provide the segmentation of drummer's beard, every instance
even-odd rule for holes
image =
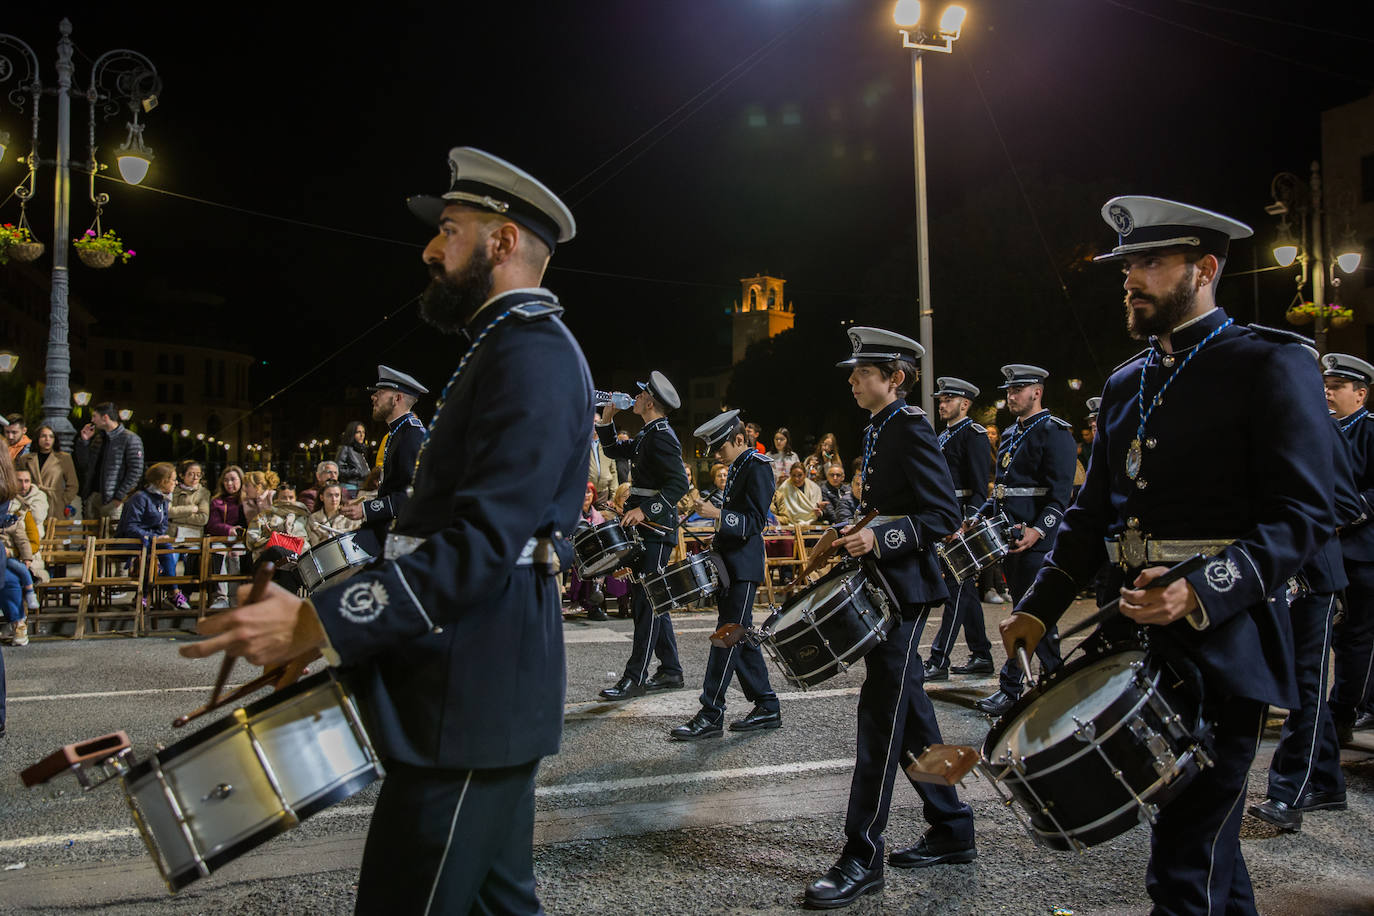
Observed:
[[[464,267],[451,274],[445,273],[441,265],[435,264],[430,265],[432,280],[420,296],[420,315],[427,323],[446,333],[459,332],[490,297],[494,282],[492,261],[483,249],[477,248]]]
[[[1167,334],[1183,322],[1193,307],[1197,293],[1193,283],[1192,271],[1182,280],[1174,288],[1159,296],[1154,296],[1141,292],[1129,293],[1125,302],[1127,329],[1131,336],[1138,340],[1145,340],[1152,336]],[[1153,314],[1147,314],[1133,305],[1134,301],[1144,301],[1154,304]]]

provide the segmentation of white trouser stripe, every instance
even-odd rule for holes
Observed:
[[[730,666],[735,649],[739,647],[740,642],[730,648],[724,668],[725,674],[718,689],[717,693],[713,699],[713,705],[719,705],[721,696],[728,687],[734,673]],[[745,599],[740,608],[740,619],[731,622],[742,623],[743,612],[752,606],[752,595],[749,586],[754,584],[745,582]]]
[[[1209,867],[1206,886],[1207,890],[1207,916],[1212,916],[1212,880],[1215,867],[1215,859],[1216,845],[1222,831],[1236,808],[1246,798],[1248,778],[1242,780],[1240,791],[1214,835],[1209,854]],[[1257,753],[1262,736],[1267,713],[1267,706],[1261,705],[1259,712],[1254,749],[1252,753]]]
[[[1315,753],[1328,673],[1327,660],[1330,653],[1332,632],[1332,620],[1335,597],[1333,593],[1329,599],[1325,613],[1324,634],[1317,692],[1317,705],[1313,719],[1311,740],[1309,744],[1307,771],[1297,790],[1293,803],[1295,808],[1300,806],[1302,797],[1310,779],[1315,763]]]
[[[430,894],[427,900],[424,916],[428,916],[444,869],[455,831],[457,822],[472,776],[472,770],[469,770],[465,779],[461,793],[454,811],[445,847],[437,868]]]
[[[905,714],[905,695],[906,677],[913,651],[913,644],[921,627],[913,623],[912,631],[906,651],[906,659],[903,666],[893,718],[889,728],[889,742],[882,771],[884,781],[895,743],[895,725],[898,717]],[[878,814],[884,807],[883,798],[884,789],[880,787],[878,802],[873,817],[865,828],[863,834],[873,850],[873,855],[877,854],[877,846],[870,834],[873,825],[876,821]],[[865,867],[874,868],[871,855],[869,863]]]

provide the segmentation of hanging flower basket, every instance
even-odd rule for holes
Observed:
[[[1326,327],[1340,327],[1350,323],[1353,319],[1353,310],[1331,303],[1319,306],[1310,302],[1304,302],[1290,306],[1286,312],[1286,321],[1296,325],[1303,325],[1310,324],[1319,317],[1324,319]]]
[[[133,250],[126,250],[122,241],[112,229],[98,235],[95,229],[88,229],[84,236],[73,241],[73,247],[77,250],[78,256],[86,266],[98,269],[108,268],[114,264],[117,259],[125,263],[136,254]]]
[[[1335,314],[1329,319],[1328,323],[1329,327],[1334,328],[1343,327],[1350,324],[1353,320],[1353,314]]]
[[[18,226],[10,223],[0,224],[0,264],[5,264],[12,258],[21,261],[30,261],[42,254],[44,245],[33,239],[31,232],[22,219]],[[36,246],[36,251],[29,255],[30,246]]]
[[[1288,308],[1285,314],[1286,320],[1291,324],[1300,326],[1310,324],[1314,321],[1314,314],[1306,311],[1300,311],[1297,306]]]
[[[42,256],[45,250],[45,245],[41,242],[33,241],[15,243],[9,246],[8,253],[11,258],[20,262],[31,262]]]

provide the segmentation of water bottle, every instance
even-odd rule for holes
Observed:
[[[607,392],[598,390],[593,393],[596,406],[600,406],[610,403],[618,410],[628,410],[633,406],[634,398],[628,394],[621,392]]]

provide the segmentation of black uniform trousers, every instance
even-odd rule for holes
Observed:
[[[1030,550],[1020,553],[1009,554],[1001,559],[1014,606],[1020,601],[1033,583],[1049,550]],[[1051,626],[1046,634],[1038,643],[1034,654],[1040,659],[1043,673],[1054,672],[1062,663],[1057,626]],[[1017,658],[1009,657],[999,673],[999,688],[1010,697],[1019,697],[1024,689],[1021,666]]]
[[[1202,770],[1183,792],[1161,810],[1151,836],[1151,855],[1146,875],[1146,888],[1155,905],[1151,912],[1160,916],[1256,914],[1250,879],[1240,850],[1240,828],[1245,806],[1248,773],[1258,747],[1267,708],[1262,702],[1240,698],[1227,698],[1207,716],[1215,725],[1212,748],[1215,765]]]
[[[880,866],[884,851],[884,832],[887,824],[897,770],[904,763],[907,750],[918,756],[931,744],[943,743],[932,703],[923,689],[923,666],[918,649],[929,607],[917,605],[904,608],[898,626],[863,658],[867,671],[858,702],[857,757],[852,779],[845,825],[846,841],[844,852],[869,868]],[[924,814],[932,841],[972,845],[974,837],[972,810],[959,800],[955,787],[912,783],[924,804]]]
[[[658,673],[681,676],[682,671],[670,615],[666,612],[656,616],[643,585],[637,582],[632,585],[632,613],[634,624],[632,652],[623,674],[639,685],[650,677],[649,664],[654,655],[659,659]],[[639,573],[646,578],[662,570],[671,554],[674,545],[664,542],[645,542]]]
[[[366,841],[355,912],[361,916],[420,916],[424,914],[537,914],[543,912],[536,895],[532,852],[535,809],[535,775],[539,761],[497,769],[453,770],[419,767],[389,761]]]
[[[714,646],[710,650],[700,699],[702,710],[708,714],[713,722],[720,722],[726,707],[725,696],[733,674],[737,677],[744,696],[757,706],[770,711],[778,711],[779,703],[769,681],[766,663],[761,650],[743,640],[728,649]],[[730,588],[719,596],[717,628],[729,624],[737,624],[746,628],[752,626],[752,606],[759,583],[734,581]]]
[[[1267,797],[1298,807],[1303,796],[1309,793],[1344,793],[1345,785],[1335,727],[1325,695],[1336,598],[1335,594],[1310,594],[1294,601],[1290,609],[1295,645],[1295,669],[1300,706],[1287,716],[1270,767]]]
[[[1337,726],[1351,726],[1359,710],[1374,698],[1374,562],[1366,562],[1347,560],[1345,566],[1348,582],[1342,623],[1334,630],[1334,675],[1330,698],[1331,713]]]
[[[943,573],[950,597],[946,602],[942,611],[940,626],[931,646],[929,660],[934,667],[943,668],[948,667],[961,627],[971,656],[991,658],[991,644],[987,635],[981,602],[978,590],[978,575],[969,576],[960,584],[947,570]]]

